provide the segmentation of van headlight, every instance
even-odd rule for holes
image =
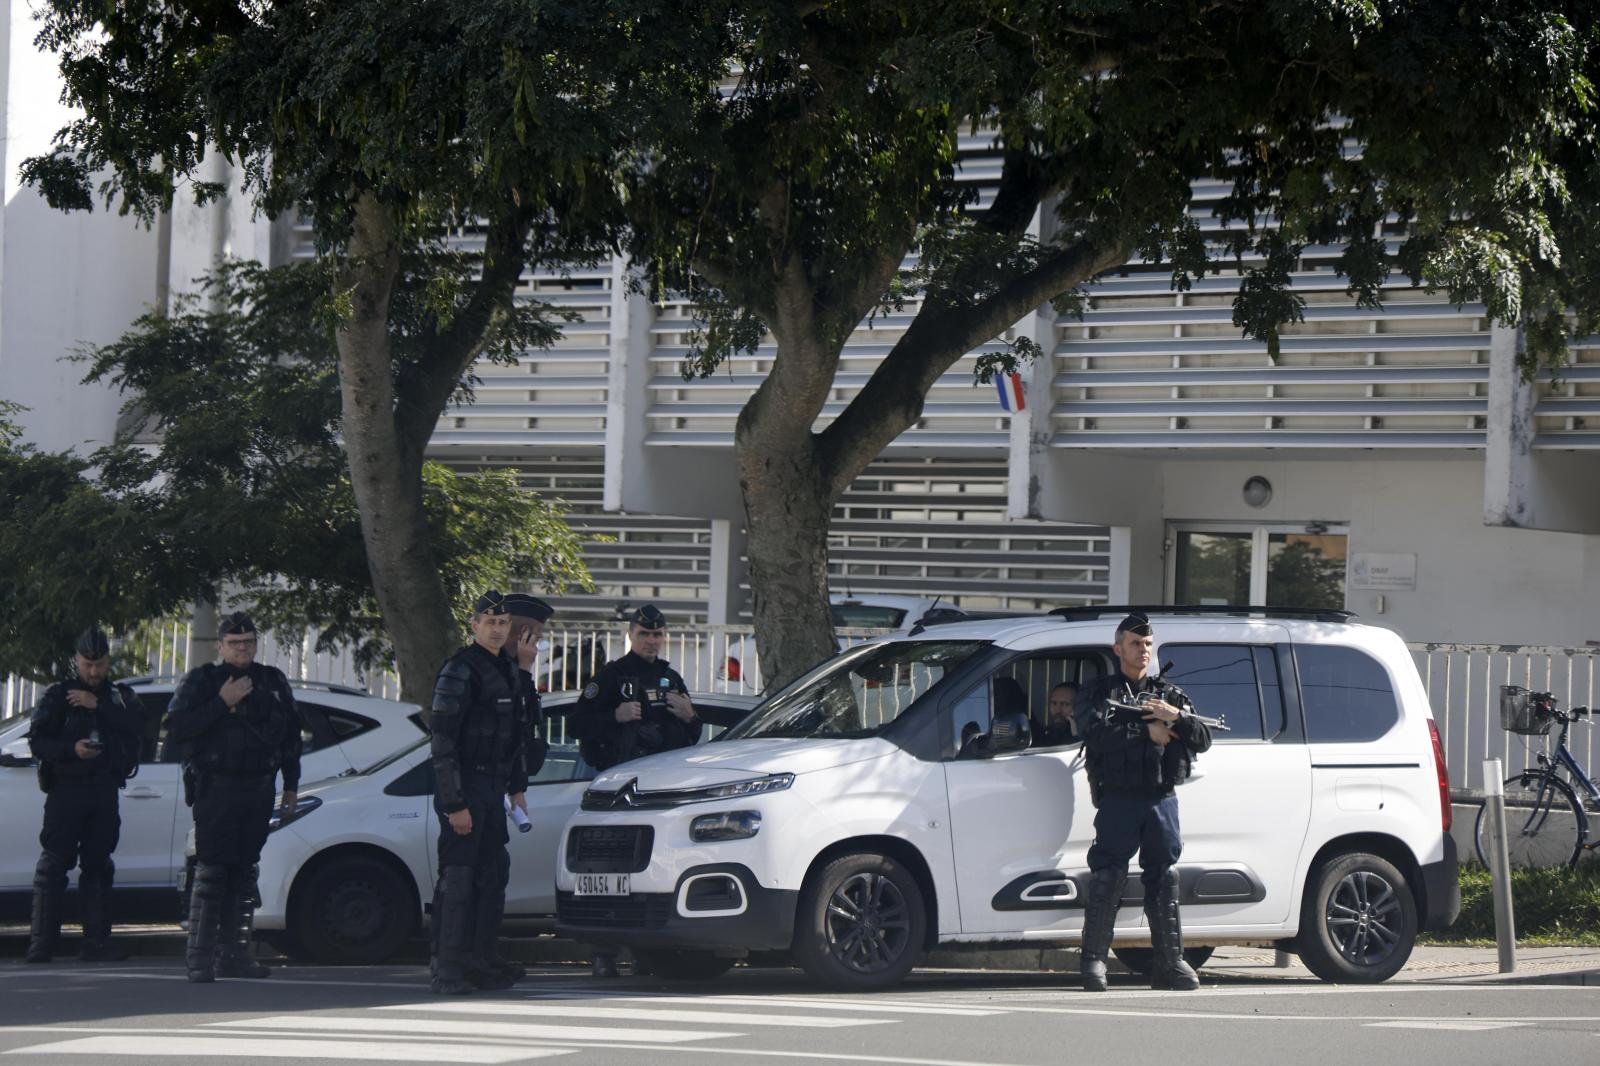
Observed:
[[[289,822],[295,821],[318,808],[322,805],[322,800],[316,796],[297,797],[295,806],[288,819],[284,819],[281,806],[275,807],[268,823],[267,833],[274,832]]]
[[[794,779],[794,773],[781,773],[693,790],[696,800],[736,798],[784,790],[791,787]]]
[[[695,843],[745,839],[755,836],[760,830],[762,819],[759,811],[734,811],[700,816],[693,819],[690,829],[691,840]]]

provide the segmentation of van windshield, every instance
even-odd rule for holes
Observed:
[[[815,669],[761,707],[719,739],[727,741],[761,737],[811,738],[816,737],[868,737],[877,735],[948,674],[988,645],[983,641],[898,641],[889,643],[863,645],[847,651]]]

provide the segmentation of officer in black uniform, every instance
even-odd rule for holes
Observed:
[[[703,725],[695,712],[682,677],[659,654],[666,638],[666,618],[653,604],[639,608],[630,619],[630,652],[602,667],[584,689],[571,718],[584,760],[600,771],[635,758],[693,745],[699,740]],[[594,955],[593,966],[595,976],[617,977],[614,954],[601,950]]]
[[[1077,717],[1085,736],[1086,766],[1096,809],[1094,840],[1088,852],[1091,881],[1085,913],[1081,959],[1084,988],[1097,992],[1106,990],[1106,960],[1131,856],[1138,851],[1153,948],[1152,988],[1194,991],[1199,985],[1197,974],[1183,959],[1177,872],[1174,868],[1182,849],[1176,788],[1190,776],[1194,757],[1211,747],[1210,728],[1194,717],[1188,698],[1176,687],[1148,674],[1155,642],[1149,620],[1143,614],[1131,614],[1117,626],[1114,645],[1120,669],[1088,686]],[[1142,713],[1111,708],[1109,700],[1142,706]]]
[[[440,819],[438,888],[432,990],[440,994],[463,995],[478,989],[505,989],[514,983],[513,969],[495,955],[510,867],[505,807],[506,797],[525,813],[526,764],[525,753],[530,724],[519,659],[503,654],[513,623],[504,597],[493,589],[475,601],[471,623],[473,642],[447,659],[437,678],[431,716],[431,751],[436,782],[434,804]],[[535,643],[525,634],[518,650],[531,649]]]
[[[217,977],[264,978],[271,972],[253,958],[250,922],[258,899],[257,866],[272,815],[278,774],[283,778],[282,818],[292,818],[300,774],[302,723],[288,682],[282,671],[255,662],[258,630],[249,615],[237,611],[222,620],[219,630],[220,663],[207,663],[187,672],[174,693],[167,717],[168,740],[183,753],[186,783],[194,815],[196,858],[186,956],[189,981],[209,984]]]
[[[61,905],[70,869],[80,866],[79,893],[84,941],[79,958],[92,961],[118,961],[127,955],[110,942],[109,900],[114,874],[113,854],[119,837],[118,791],[138,766],[144,721],[136,695],[125,685],[108,683],[110,644],[102,631],[91,628],[79,636],[75,649],[76,678],[50,686],[33,713],[29,734],[31,751],[38,762],[40,786],[46,793],[40,857],[35,871],[31,935],[25,958],[31,964],[51,961],[61,922]]]

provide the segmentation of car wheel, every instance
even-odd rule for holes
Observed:
[[[1152,948],[1132,946],[1118,946],[1111,949],[1114,956],[1126,967],[1134,973],[1147,976],[1152,972],[1154,965],[1154,953]],[[1183,958],[1193,969],[1198,970],[1207,962],[1214,952],[1214,947],[1207,945],[1188,946],[1183,949]]]
[[[1402,969],[1413,949],[1418,930],[1415,900],[1404,875],[1392,864],[1379,856],[1358,852],[1335,856],[1314,874],[1303,901],[1297,948],[1302,962],[1318,977],[1331,982],[1374,983],[1386,980]]]
[[[720,976],[734,965],[735,959],[720,957],[710,952],[686,950],[653,949],[631,949],[636,965],[635,970],[636,974],[647,974],[669,980],[710,980]]]
[[[834,859],[809,878],[799,901],[793,950],[795,959],[813,980],[833,989],[863,991],[887,988],[904,979],[920,957],[926,933],[926,910],[921,889],[908,871],[892,858],[874,853],[854,853]]]
[[[297,885],[288,930],[313,959],[319,963],[363,965],[385,961],[397,951],[418,926],[417,908],[401,879],[409,875],[395,864],[365,855],[334,858],[313,870],[303,885]]]

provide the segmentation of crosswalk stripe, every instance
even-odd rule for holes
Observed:
[[[7,1051],[4,1055],[33,1054],[106,1055],[166,1057],[225,1057],[363,1060],[401,1062],[429,1062],[498,1065],[520,1060],[571,1054],[575,1049],[427,1043],[423,1045],[391,1041],[348,1041],[313,1039],[207,1036],[171,1036],[110,1035],[77,1038]]]
[[[798,1028],[829,1028],[886,1024],[892,1020],[877,1018],[828,1018],[730,1011],[658,1008],[651,1004],[626,1007],[589,1006],[513,1001],[483,1001],[479,1002],[432,1002],[425,1004],[396,1004],[377,1006],[374,1010],[519,1017],[557,1017],[572,1022],[595,1020],[619,1020],[633,1022],[778,1026]]]
[[[619,1027],[604,1028],[491,1021],[385,1017],[343,1017],[323,1015],[289,1015],[208,1023],[207,1027],[300,1031],[359,1032],[432,1035],[491,1036],[560,1041],[630,1041],[644,1043],[676,1043],[737,1037],[746,1034],[723,1031],[658,1029]]]
[[[1462,1031],[1467,1032],[1484,1031],[1525,1026],[1530,1023],[1519,1021],[1454,1020],[1449,1019],[1406,1019],[1369,1023],[1363,1027]]]
[[[898,1002],[887,997],[885,1001],[855,1000],[824,996],[711,995],[700,997],[661,995],[617,995],[606,999],[653,1004],[736,1005],[759,1004],[777,1007],[808,1008],[822,1011],[979,1017],[1005,1013],[1008,1007],[984,1007],[961,1004],[946,1005],[929,1002]],[[593,995],[562,995],[540,996],[541,999],[595,999]]]

